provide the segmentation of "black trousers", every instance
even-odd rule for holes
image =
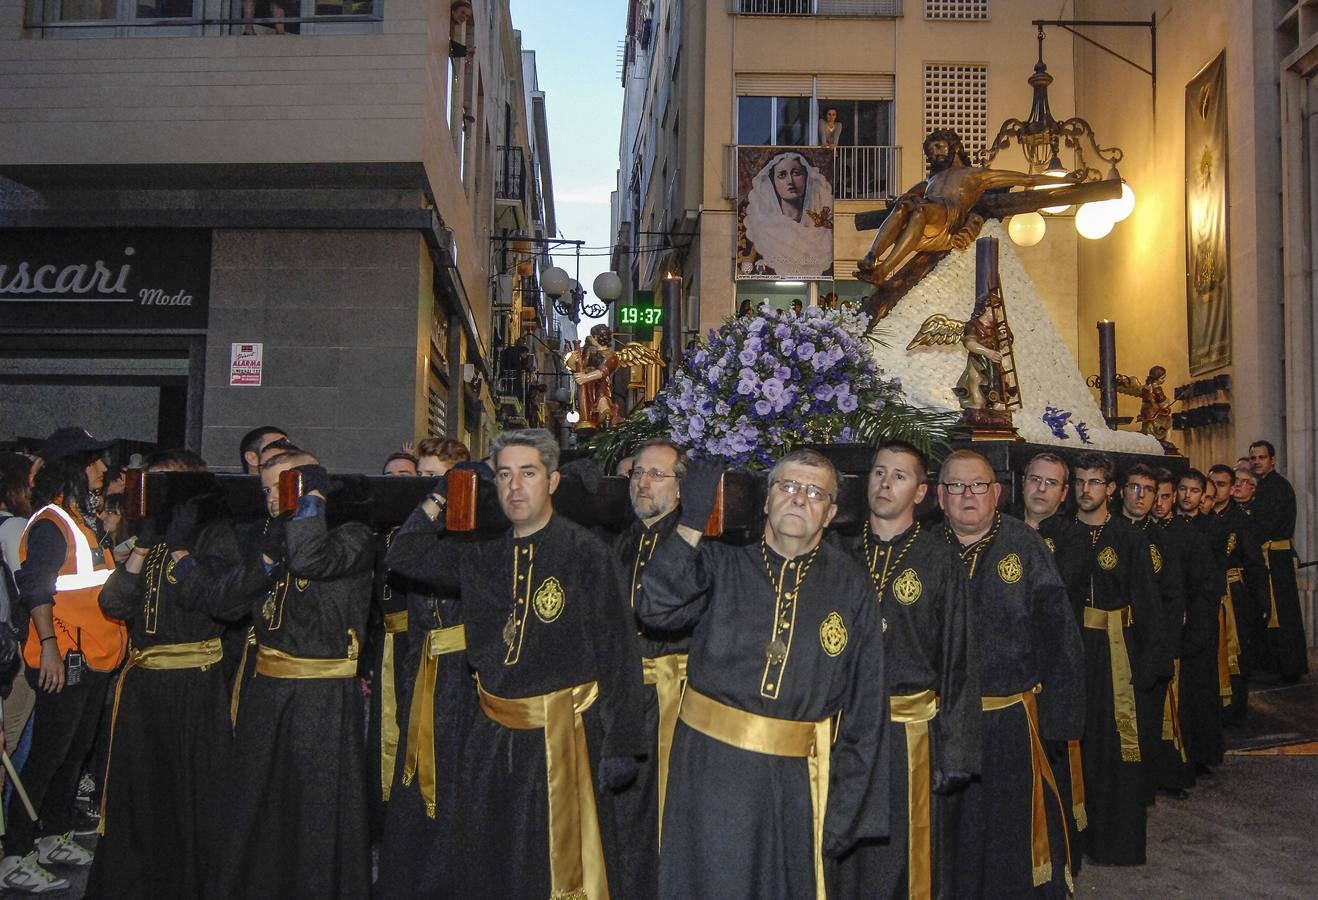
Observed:
[[[6,855],[25,855],[33,850],[36,837],[71,831],[78,782],[86,759],[93,745],[111,676],[84,668],[81,680],[77,685],[67,685],[58,693],[47,692],[37,685],[39,670],[28,668],[25,674],[36,691],[31,749],[19,775],[40,818],[39,824],[31,822],[19,803],[14,804],[4,843]]]

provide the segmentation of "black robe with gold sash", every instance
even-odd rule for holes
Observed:
[[[106,783],[103,787],[104,828],[88,880],[87,897],[153,900],[159,897],[199,897],[215,874],[214,847],[221,833],[216,820],[232,789],[221,777],[228,765],[232,742],[228,688],[220,661],[223,620],[242,618],[267,583],[267,575],[255,560],[243,560],[231,523],[222,519],[203,528],[189,553],[193,561],[180,567],[163,541],[151,548],[139,575],[120,567],[109,577],[98,599],[105,614],[128,623],[132,659],[120,676],[114,707],[112,742]],[[164,645],[172,645],[174,662],[197,664],[176,668],[154,668]]]
[[[259,649],[255,673],[243,687],[237,716],[230,795],[222,815],[227,827],[224,877],[216,882],[215,898],[277,897],[360,898],[370,895],[370,863],[362,695],[355,672],[370,603],[375,541],[370,527],[353,521],[329,529],[324,515],[309,515],[286,522],[287,554],[274,587],[253,611],[258,646],[301,660],[337,663],[343,674],[332,677],[276,677],[263,673]],[[306,663],[290,662],[287,671],[304,668]]]
[[[1189,763],[1196,766],[1213,766],[1221,763],[1224,751],[1221,723],[1221,703],[1218,672],[1218,635],[1223,576],[1212,558],[1202,525],[1203,517],[1187,518],[1178,514],[1161,521],[1159,525],[1168,536],[1167,546],[1180,557],[1181,569],[1186,582],[1186,617],[1181,633],[1180,707],[1183,738]]]
[[[1084,719],[1084,663],[1081,639],[1058,570],[1043,539],[1021,520],[1000,514],[984,539],[964,548],[945,524],[939,533],[959,552],[969,580],[980,688],[984,704],[993,708],[980,713],[983,745],[979,777],[962,795],[958,826],[956,883],[949,896],[990,900],[1033,897],[1065,897],[1068,893],[1066,801],[1057,794],[1046,757],[1040,760],[1038,742],[1049,748],[1081,736]],[[1047,835],[1031,830],[1036,808],[1044,817]],[[1031,700],[1003,705],[987,699],[1027,695]],[[1027,702],[1037,705],[1037,742],[1034,733]],[[1036,772],[1043,779],[1040,793],[1034,790]]]
[[[428,539],[431,569],[424,573],[404,563],[417,536],[442,529],[417,510],[402,529],[386,562],[394,569],[424,581],[441,594],[459,591],[467,643],[467,660],[488,695],[515,700],[537,697],[592,682],[598,684],[598,700],[583,713],[591,773],[602,757],[639,757],[649,752],[641,722],[642,675],[630,618],[620,597],[622,580],[610,550],[586,529],[556,514],[542,530],[522,539],[507,533],[496,539],[471,542]],[[451,873],[457,896],[549,898],[551,894],[551,826],[545,729],[505,727],[482,712],[474,715],[456,772],[439,772],[439,779],[451,779],[457,790],[455,827],[465,845],[465,871]],[[606,858],[612,864],[615,845],[631,839],[602,827]],[[557,780],[563,775],[563,760],[549,760]],[[593,775],[584,789],[594,795]]]
[[[878,595],[889,698],[932,692],[937,698],[937,712],[928,726],[929,778],[936,771],[974,773],[980,769],[981,697],[968,586],[964,569],[946,541],[918,523],[889,541],[880,540],[867,529],[848,544],[853,555],[865,564]],[[838,862],[828,895],[839,898],[900,898],[908,896],[912,796],[909,780],[908,725],[889,724],[890,832],[886,841],[864,841]],[[952,884],[956,862],[955,823],[949,813],[955,802],[933,793],[929,798],[929,837],[918,836],[917,853],[927,854],[923,865],[929,872],[928,888],[938,897]],[[931,785],[918,786],[928,795]]]
[[[888,712],[881,628],[873,588],[862,566],[829,540],[797,559],[785,560],[761,543],[738,548],[705,540],[695,549],[675,533],[660,544],[643,577],[636,608],[646,626],[668,630],[693,629],[688,666],[688,699],[693,690],[717,703],[761,717],[809,724],[842,715],[829,762],[826,815],[822,825],[823,851],[839,854],[863,839],[883,837],[888,829],[888,772],[880,747],[886,733]],[[747,750],[714,738],[679,719],[669,770],[659,881],[660,897],[783,900],[815,897],[817,889],[810,760]]]
[[[644,695],[644,723],[648,752],[641,762],[637,780],[632,788],[601,800],[601,814],[614,816],[621,823],[629,823],[631,839],[618,848],[619,870],[611,880],[616,886],[615,893],[642,900],[656,896],[658,887],[659,811],[659,784],[660,762],[658,755],[660,712],[659,693],[649,677]],[[612,543],[624,581],[623,596],[633,614],[636,633],[635,639],[641,658],[653,660],[676,654],[687,654],[690,632],[669,632],[645,626],[634,614],[642,577],[659,544],[675,529],[680,513],[677,509],[648,528],[638,518]]]
[[[1086,857],[1096,862],[1117,865],[1136,865],[1145,862],[1147,784],[1144,759],[1149,744],[1141,736],[1141,723],[1147,728],[1155,715],[1161,720],[1162,701],[1147,709],[1159,680],[1171,674],[1170,660],[1162,659],[1162,608],[1149,537],[1119,514],[1112,514],[1103,526],[1081,524],[1089,539],[1089,586],[1085,598],[1081,631],[1085,649],[1086,689],[1086,720],[1082,749],[1088,827],[1084,833]]]
[[[1262,550],[1262,540],[1252,517],[1233,500],[1229,500],[1224,508],[1199,516],[1213,558],[1220,573],[1219,589],[1223,595],[1229,594],[1234,615],[1235,639],[1238,644],[1238,672],[1230,677],[1231,697],[1223,712],[1223,723],[1234,724],[1243,721],[1248,707],[1249,680],[1270,611],[1268,570]],[[1223,622],[1227,622],[1225,610]]]
[[[1251,510],[1260,536],[1265,542],[1272,593],[1266,629],[1266,661],[1285,679],[1295,679],[1308,672],[1307,645],[1296,577],[1297,554],[1293,545],[1297,512],[1295,490],[1279,472],[1275,471],[1259,479]],[[1271,611],[1275,606],[1275,618]]]

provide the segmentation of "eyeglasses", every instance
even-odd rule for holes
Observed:
[[[941,483],[948,495],[962,495],[968,490],[973,494],[978,495],[982,495],[988,492],[991,482],[978,481],[970,483],[959,482]]]
[[[804,490],[806,496],[810,501],[817,502],[834,499],[832,495],[816,485],[803,483],[792,480],[780,480],[773,483],[779,491],[790,497],[796,496]]]
[[[634,468],[630,470],[628,477],[630,481],[640,481],[644,476],[661,483],[666,479],[678,477],[674,473],[665,473],[657,469],[648,469]]]
[[[1036,475],[1026,475],[1025,480],[1028,484],[1037,488],[1044,487],[1050,490],[1056,488],[1062,484],[1061,480],[1050,478],[1046,478]]]
[[[1156,487],[1131,483],[1127,483],[1122,490],[1132,492],[1138,496],[1148,493],[1156,493]]]
[[[1100,488],[1104,487],[1109,483],[1106,479],[1096,478],[1082,479],[1078,478],[1074,480],[1077,488],[1083,487]]]

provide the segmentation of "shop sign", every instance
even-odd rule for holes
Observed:
[[[229,382],[229,386],[258,386],[262,385],[263,365],[263,343],[232,343]]]
[[[15,229],[0,232],[0,327],[160,329],[202,329],[206,328],[210,277],[211,231],[189,229]]]

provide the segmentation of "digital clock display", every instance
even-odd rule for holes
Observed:
[[[663,326],[663,309],[659,307],[639,306],[620,306],[618,312],[620,325],[631,325],[651,327]]]

